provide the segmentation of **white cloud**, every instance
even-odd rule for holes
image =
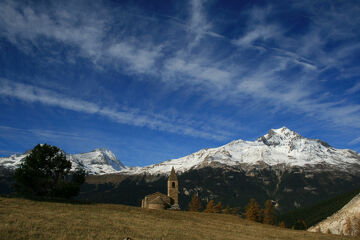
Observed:
[[[191,40],[188,41],[188,48],[190,49],[198,44],[204,36],[209,36],[215,38],[224,39],[226,38],[222,35],[217,33],[212,30],[212,24],[207,18],[204,7],[206,0],[191,0],[189,1],[190,9],[190,17],[188,22],[181,23],[181,24],[192,36]]]
[[[278,27],[274,25],[251,25],[251,30],[245,33],[245,35],[234,41],[233,42],[234,44],[245,47],[249,47],[249,45],[252,45],[256,40],[260,40],[265,41],[272,38],[277,36],[279,31]]]
[[[134,45],[125,42],[121,42],[110,46],[107,51],[107,54],[113,58],[123,60],[127,64],[129,68],[133,69],[136,73],[149,73],[153,71],[156,59],[161,55],[161,46],[150,49],[140,48],[136,47],[140,44]]]
[[[94,60],[98,59],[101,46],[101,41],[104,36],[104,29],[106,29],[106,22],[98,18],[97,14],[83,15],[79,9],[63,8],[59,8],[51,15],[47,12],[40,9],[35,9],[29,6],[22,7],[15,2],[11,1],[5,1],[0,4],[0,17],[1,21],[0,25],[8,39],[19,47],[28,50],[29,48],[24,40],[30,42],[35,46],[39,44],[39,38],[41,37],[76,46],[81,50],[81,53]]]
[[[39,129],[24,129],[5,126],[0,125],[0,131],[2,134],[6,134],[8,132],[12,133],[15,132],[18,134],[24,135],[28,135],[30,136],[35,135],[39,137],[47,138],[48,139],[56,139],[61,138],[75,140],[84,140],[88,139],[78,134],[70,132],[58,131]]]
[[[182,57],[177,57],[169,59],[165,62],[165,76],[163,76],[165,81],[179,81],[178,78],[182,79],[191,85],[199,85],[204,86],[207,88],[214,88],[218,91],[230,86],[232,77],[232,73],[223,67],[212,66],[204,61],[195,59],[189,59]]]
[[[231,135],[229,132],[213,130],[212,132],[204,131],[200,128],[189,126],[184,119],[177,119],[177,121],[171,121],[167,117],[155,114],[150,114],[134,109],[118,110],[110,107],[98,105],[94,103],[74,98],[67,97],[66,95],[60,94],[53,91],[24,84],[11,82],[4,79],[0,79],[1,86],[0,93],[0,97],[9,97],[18,99],[26,102],[37,103],[41,103],[50,106],[58,107],[69,110],[91,114],[101,115],[119,123],[135,126],[144,126],[151,129],[197,137],[211,139],[222,140]]]
[[[120,61],[125,64],[126,69],[130,69],[136,73],[148,73],[153,70],[155,59],[161,55],[161,46],[154,46],[149,43],[145,44],[140,42],[131,43],[132,39],[115,39],[107,40],[109,32],[109,27],[113,23],[109,19],[110,13],[100,6],[96,11],[87,11],[87,9],[69,6],[58,6],[55,11],[39,9],[30,6],[24,7],[10,1],[6,1],[0,4],[0,29],[4,30],[4,35],[15,45],[26,52],[31,51],[32,47],[40,44],[46,42],[56,41],[78,50],[77,54],[89,59],[95,64],[105,65],[109,63],[115,65]]]
[[[165,23],[160,28],[167,28],[166,34],[160,31],[157,26],[153,28],[143,22],[127,23],[130,27],[121,28],[119,36],[112,35],[109,29],[113,25],[115,16],[102,7],[97,8],[98,11],[88,11],[81,8],[59,7],[53,12],[35,8],[18,6],[15,2],[7,1],[0,3],[0,26],[3,33],[13,44],[28,51],[27,41],[35,46],[40,45],[43,39],[57,41],[77,50],[77,54],[89,59],[95,64],[117,66],[129,74],[150,74],[155,81],[163,81],[172,87],[185,86],[191,91],[200,91],[205,99],[230,102],[235,108],[254,103],[260,103],[263,108],[303,113],[315,116],[320,119],[341,125],[359,126],[359,113],[358,106],[344,101],[340,103],[330,98],[321,99],[318,95],[323,95],[324,88],[317,80],[318,75],[324,70],[332,67],[341,68],[347,63],[346,56],[359,48],[357,44],[327,52],[323,50],[327,39],[344,40],[360,24],[349,21],[345,14],[350,10],[342,11],[331,10],[325,11],[311,10],[315,21],[304,34],[296,38],[285,34],[289,29],[275,22],[267,23],[267,16],[273,9],[269,8],[250,11],[248,15],[248,26],[242,34],[230,42],[238,46],[238,50],[223,54],[212,41],[200,41],[207,37],[225,38],[211,30],[213,26],[206,16],[204,1],[192,0],[189,5],[190,9],[188,22],[175,21],[183,30],[174,29]],[[164,116],[155,116],[130,110],[121,111],[82,100],[69,98],[45,89],[7,82],[1,90],[2,95],[10,96],[29,102],[37,102],[66,109],[105,116],[117,122],[172,132],[183,132],[188,135],[212,138],[223,137],[228,133],[209,134],[192,126],[180,125]],[[250,47],[266,52],[252,55],[241,55]],[[284,75],[285,71],[294,67],[294,65],[303,67],[292,76]],[[356,93],[360,88],[357,83],[347,93]],[[360,18],[354,15],[355,9],[350,15],[356,19]],[[267,41],[275,43],[268,46]],[[196,47],[203,49],[200,52]]]
[[[349,143],[350,145],[354,145],[360,143],[360,137],[354,139],[350,142]]]
[[[191,31],[195,36],[190,45],[195,45],[201,39],[203,34],[210,28],[210,24],[208,23],[207,23],[205,15],[203,13],[203,0],[191,0],[190,3],[191,9],[190,14],[191,12],[190,25],[190,29]]]
[[[353,94],[359,91],[360,91],[360,81],[356,83],[355,84],[355,85],[346,91],[348,94]]]

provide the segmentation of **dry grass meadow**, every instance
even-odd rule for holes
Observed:
[[[279,240],[300,239],[322,240],[329,239],[355,239],[349,237],[345,237],[302,231],[297,231],[246,221],[237,216],[220,214],[165,211],[159,210],[150,210],[121,205],[107,204],[79,204],[48,202],[43,202],[14,198],[0,198],[0,239],[123,239],[127,237],[134,239],[240,239],[248,240],[253,239]]]

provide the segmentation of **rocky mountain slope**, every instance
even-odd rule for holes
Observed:
[[[126,168],[116,157],[110,150],[104,149],[95,149],[95,150],[87,153],[75,154],[67,154],[66,158],[72,162],[72,169],[78,168],[82,168],[89,174],[107,174],[116,172],[120,171]],[[5,169],[12,170],[16,169],[22,162],[25,157],[31,153],[28,151],[23,154],[16,154],[9,156],[11,157],[0,158],[0,167]]]
[[[332,234],[345,235],[360,235],[360,193],[347,204],[340,210],[336,213],[319,223],[312,227],[307,230],[313,232],[321,232],[326,233],[331,232]]]

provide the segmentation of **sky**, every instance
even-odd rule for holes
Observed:
[[[360,152],[360,1],[303,0],[299,1],[229,1],[223,0],[145,1],[30,1],[0,0],[0,156],[22,153],[40,143],[56,145],[68,153],[88,152],[98,148],[109,148],[126,166],[142,166],[184,156],[204,148],[218,147],[236,139],[252,141],[272,130],[284,126],[306,137],[320,139],[337,148],[349,148]]]

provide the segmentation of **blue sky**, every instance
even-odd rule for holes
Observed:
[[[54,144],[69,153],[87,152],[100,147],[111,149],[126,166],[141,166],[187,155],[202,148],[217,147],[235,139],[254,140],[271,129],[285,126],[307,137],[321,139],[338,148],[347,148],[360,151],[360,1],[217,1],[213,0],[161,1],[4,1],[0,1],[0,155],[4,156],[25,151],[40,143]]]

